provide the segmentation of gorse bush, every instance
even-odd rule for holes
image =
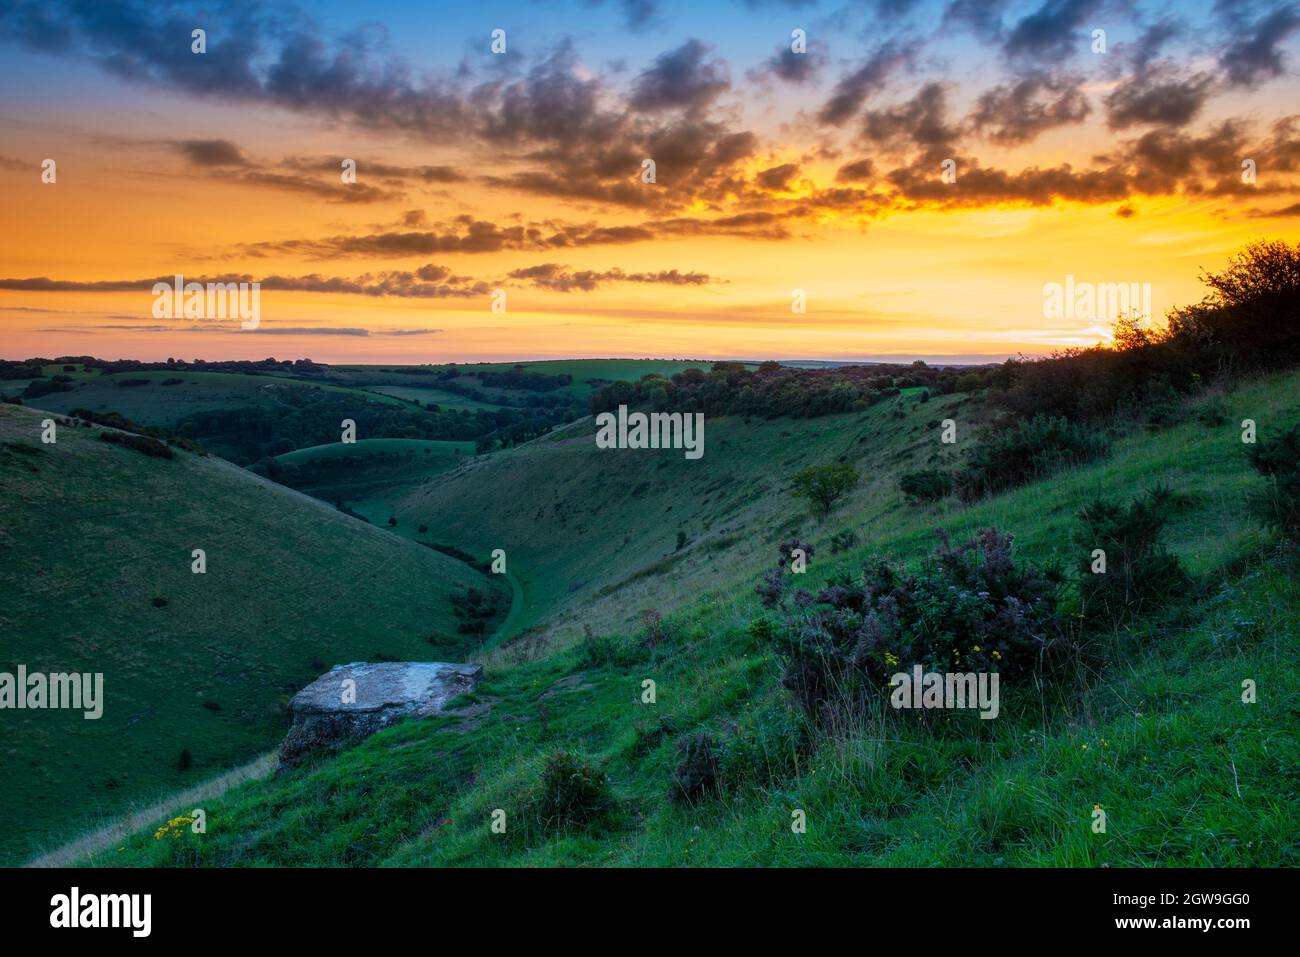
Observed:
[[[717,789],[719,768],[718,747],[717,741],[709,734],[703,732],[681,737],[676,746],[682,758],[673,773],[669,795],[676,801],[690,801],[703,797]]]
[[[1268,482],[1264,489],[1251,493],[1249,500],[1252,512],[1266,527],[1276,530],[1285,538],[1293,542],[1300,542],[1300,422],[1277,437],[1252,446],[1249,453],[1251,464]]]
[[[928,469],[908,473],[902,476],[899,482],[900,489],[912,503],[930,502],[937,501],[952,493],[954,485],[952,476],[948,471],[937,469]]]
[[[1167,552],[1160,541],[1160,533],[1180,503],[1168,487],[1158,486],[1125,507],[1098,498],[1077,513],[1081,528],[1075,541],[1083,556],[1080,560],[1080,594],[1084,616],[1096,624],[1118,625],[1149,609],[1157,607],[1185,590],[1189,579],[1177,557]],[[1094,554],[1097,549],[1104,553],[1104,571],[1093,571],[1101,557]]]
[[[781,681],[807,716],[826,727],[860,711],[868,701],[887,694],[892,676],[918,665],[937,672],[996,672],[1013,680],[1040,670],[1044,663],[1070,646],[1056,604],[1062,577],[1056,569],[1043,570],[1016,564],[1012,556],[1012,536],[986,528],[970,540],[954,548],[941,530],[940,544],[915,574],[883,558],[864,563],[861,580],[833,579],[815,595],[801,588],[790,591],[785,570],[792,543],[781,544],[781,563],[757,589],[766,607],[779,611],[779,618],[755,625],[751,632],[768,640],[783,665]]]
[[[1082,463],[1100,456],[1108,450],[1109,440],[1100,430],[1074,423],[1065,418],[1036,415],[1031,419],[1020,421],[1005,431],[987,434],[974,448],[967,467],[957,475],[956,483],[959,493],[967,500],[1005,490],[1047,475],[1065,466]]]
[[[613,797],[607,779],[603,773],[568,752],[559,752],[549,757],[542,775],[542,790],[537,806],[538,818],[543,827],[548,830],[587,824],[613,807]]]

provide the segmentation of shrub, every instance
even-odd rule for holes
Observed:
[[[559,752],[549,758],[542,774],[542,791],[538,804],[538,814],[543,827],[549,830],[575,825],[585,825],[611,808],[613,800],[607,779],[604,774],[568,752]]]
[[[963,498],[968,499],[1005,490],[1044,476],[1065,466],[1084,462],[1104,454],[1110,445],[1107,437],[1097,429],[1075,424],[1065,418],[1036,415],[1032,419],[1019,421],[1015,426],[1003,432],[988,434],[974,447],[969,464],[956,478],[956,487]]]
[[[913,504],[937,501],[952,493],[954,480],[948,471],[937,469],[929,469],[908,473],[901,477],[899,484],[900,489]]]
[[[830,543],[832,554],[838,554],[856,547],[858,543],[858,537],[855,531],[851,529],[845,529],[832,536]]]
[[[824,517],[828,515],[833,505],[837,501],[858,483],[857,469],[846,463],[831,464],[810,466],[797,473],[793,478],[794,494],[809,501],[819,516]]]
[[[637,656],[633,653],[633,649],[626,648],[612,635],[595,635],[589,624],[584,624],[579,663],[582,668],[600,668],[610,665],[622,666],[634,663]]]
[[[1135,498],[1126,508],[1097,498],[1078,513],[1081,529],[1076,539],[1083,556],[1080,560],[1080,593],[1085,617],[1114,626],[1166,601],[1188,585],[1188,577],[1177,557],[1167,552],[1159,540],[1160,534],[1177,504],[1177,499],[1166,486],[1157,486],[1145,495]],[[1105,572],[1093,572],[1095,548],[1105,552]]]
[[[1251,464],[1269,483],[1263,490],[1252,493],[1249,499],[1252,512],[1265,526],[1277,530],[1284,538],[1300,543],[1300,422],[1275,438],[1252,446],[1249,453]]]
[[[40,398],[48,395],[72,390],[72,386],[65,381],[61,381],[53,380],[36,380],[28,384],[21,394],[21,397],[29,399]]]
[[[130,448],[149,456],[165,459],[175,459],[175,453],[166,444],[152,437],[121,432],[100,432],[100,438],[104,441]]]
[[[1196,412],[1196,417],[1199,423],[1208,427],[1216,427],[1224,425],[1228,421],[1229,411],[1227,405],[1222,399],[1214,398],[1203,403]]]
[[[786,594],[785,550],[778,566],[757,589],[767,607],[780,610],[780,619],[750,632],[767,636],[783,666],[781,681],[804,713],[823,726],[836,724],[842,716],[858,713],[866,702],[886,694],[893,675],[919,664],[928,671],[997,672],[1012,680],[1039,670],[1042,664],[1070,646],[1057,610],[1057,593],[1062,579],[1057,570],[1018,566],[1012,558],[1012,536],[987,528],[969,541],[952,548],[945,532],[939,531],[940,544],[915,575],[884,559],[865,562],[860,583],[842,577],[831,581],[815,595],[801,588]]]
[[[708,733],[697,733],[680,738],[676,747],[682,756],[673,773],[670,794],[674,801],[692,801],[717,790],[719,763],[716,740]]]
[[[645,628],[645,635],[642,643],[647,647],[652,649],[661,643],[667,636],[663,624],[663,614],[656,609],[644,609],[641,613],[642,622]]]

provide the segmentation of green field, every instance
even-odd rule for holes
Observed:
[[[4,670],[103,672],[106,701],[103,717],[94,721],[66,711],[9,711],[0,725],[0,749],[7,772],[0,802],[0,863],[15,863],[42,847],[61,842],[139,802],[189,786],[275,747],[287,728],[286,702],[293,693],[334,664],[380,657],[454,661],[470,651],[457,629],[448,595],[464,586],[499,587],[465,564],[344,515],[333,508],[215,458],[177,452],[174,460],[157,459],[98,439],[101,428],[60,427],[55,445],[40,443],[41,411],[0,404],[0,481],[5,509],[0,527],[0,628]],[[206,550],[207,573],[192,573],[192,549]],[[193,766],[180,767],[181,751],[189,751]]]
[[[1300,420],[1300,374],[1247,382],[1224,397],[1224,425],[1185,424],[1154,433],[1136,425],[1103,459],[972,505],[905,506],[896,486],[900,472],[960,458],[983,413],[980,403],[954,396],[921,403],[906,396],[861,414],[793,421],[710,420],[704,459],[688,463],[677,453],[596,450],[589,422],[445,473],[406,495],[397,512],[400,523],[435,522],[469,552],[506,547],[525,593],[522,624],[547,626],[487,653],[488,679],[464,705],[487,706],[385,731],[338,757],[322,759],[281,779],[245,784],[209,806],[209,834],[161,844],[145,833],[94,862],[138,864],[558,865],[1300,865],[1300,736],[1295,719],[1300,608],[1294,560],[1272,545],[1244,508],[1245,494],[1261,482],[1246,462],[1238,423],[1252,417],[1266,435]],[[810,739],[779,682],[777,662],[748,627],[761,610],[752,588],[782,539],[796,534],[816,547],[808,589],[883,553],[914,561],[930,549],[939,526],[959,534],[992,524],[1014,533],[1020,559],[1077,558],[1070,543],[1078,507],[1097,494],[1124,501],[1159,482],[1169,483],[1182,502],[1164,537],[1196,578],[1183,607],[1106,637],[1103,667],[1081,675],[1066,708],[1051,707],[1031,686],[1004,691],[1003,720],[917,724],[883,713],[846,736]],[[574,751],[609,777],[617,808],[593,827],[541,831],[534,811],[542,765],[556,751]],[[730,775],[726,792],[682,805],[667,798],[679,738],[700,731],[716,736]],[[802,465],[841,459],[856,464],[865,481],[823,522],[789,497],[788,477]],[[637,620],[644,607],[664,612],[663,640],[651,649]],[[578,636],[585,623],[617,650],[595,656]],[[962,442],[941,447],[934,421],[956,418]],[[857,532],[858,544],[834,555],[828,539],[844,529]],[[1112,822],[1105,835],[1090,833],[1090,813],[1099,804]],[[1258,704],[1241,703],[1242,679],[1259,684]],[[487,826],[499,807],[512,823],[504,836]],[[640,703],[643,679],[657,681],[657,704]],[[807,814],[807,834],[791,833],[791,810]]]

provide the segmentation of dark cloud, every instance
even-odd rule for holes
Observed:
[[[996,40],[1002,36],[1002,15],[1006,0],[952,0],[945,9],[942,21],[943,27],[947,29],[957,26],[965,28],[980,38],[987,40]]]
[[[755,178],[756,182],[765,189],[776,191],[785,191],[790,189],[790,182],[799,171],[799,165],[794,163],[787,163],[760,171]]]
[[[882,91],[897,73],[912,66],[920,50],[918,42],[902,43],[891,40],[880,45],[852,72],[841,79],[819,113],[819,118],[824,124],[841,125],[854,116],[870,97]]]
[[[872,179],[874,172],[874,164],[870,158],[863,158],[843,165],[838,170],[836,176],[837,182],[866,182]]]
[[[622,0],[622,6],[628,28],[634,31],[640,31],[655,21],[658,15],[658,0]]]
[[[656,58],[652,66],[643,72],[632,85],[629,102],[634,109],[652,111],[676,108],[697,108],[707,105],[730,86],[728,71],[725,63],[719,59],[708,59],[710,48],[698,40],[690,39],[677,48],[662,54]]]
[[[486,283],[466,280],[439,282],[430,282],[421,278],[416,271],[386,271],[366,274],[353,278],[324,276],[316,273],[300,276],[271,275],[258,279],[249,274],[230,274],[214,276],[184,276],[184,282],[220,283],[259,282],[263,292],[268,290],[422,298],[473,297],[487,295],[492,288]],[[149,295],[155,283],[173,284],[175,276],[163,276],[146,279],[94,281],[54,280],[44,277],[21,279],[0,279],[0,289],[49,292],[108,292],[133,291]]]
[[[864,115],[863,134],[864,138],[883,147],[901,149],[916,146],[931,155],[951,149],[959,133],[957,127],[949,122],[947,115],[946,89],[942,83],[930,82],[923,85],[911,100],[891,107],[868,112]]]
[[[1214,84],[1213,78],[1207,73],[1184,75],[1170,65],[1163,65],[1145,71],[1122,82],[1105,98],[1108,126],[1112,129],[1121,129],[1144,124],[1179,126],[1186,125],[1200,113],[1208,99]]]
[[[1053,65],[1069,57],[1079,48],[1077,32],[1102,5],[1102,0],[1046,0],[1042,5],[1019,20],[1009,31],[1003,44],[1003,53],[1011,59],[1046,65]]]
[[[1250,26],[1220,54],[1219,63],[1226,74],[1228,83],[1234,86],[1251,88],[1284,74],[1286,70],[1281,44],[1300,27],[1300,13],[1293,2],[1279,5]]]
[[[1300,216],[1300,201],[1286,207],[1270,210],[1253,210],[1248,214],[1253,218],[1280,218]]]
[[[338,177],[345,159],[352,159],[356,164],[357,177],[360,181],[371,177],[416,184],[439,184],[463,182],[469,178],[455,167],[441,165],[404,166],[389,164],[363,158],[335,156],[317,157],[295,157],[282,159],[279,165],[301,171],[325,174]]]
[[[249,162],[239,147],[231,141],[222,139],[212,139],[208,140],[190,140],[178,141],[173,144],[191,163],[197,166],[226,167],[249,166]]]
[[[677,285],[704,285],[714,281],[706,274],[692,272],[682,273],[677,270],[627,273],[618,268],[602,271],[585,270],[574,272],[559,264],[546,263],[535,266],[515,270],[509,273],[510,278],[526,281],[537,287],[562,292],[595,290],[603,284],[613,282]]]
[[[1012,145],[1030,142],[1048,129],[1080,122],[1090,113],[1091,107],[1081,89],[1082,77],[1035,70],[1010,83],[990,89],[981,95],[967,121],[973,132],[998,143]]]
[[[1113,202],[1127,198],[1133,191],[1131,177],[1119,166],[1090,170],[1077,170],[1068,164],[1047,168],[1032,167],[1016,172],[981,166],[974,159],[958,158],[958,182],[949,185],[941,181],[939,167],[932,163],[919,163],[891,171],[887,178],[898,190],[900,199],[945,208],[968,208],[1007,203],[1016,203],[1033,206],[1046,206],[1061,200],[1094,204]]]
[[[1138,71],[1142,71],[1158,59],[1169,42],[1183,35],[1187,31],[1184,24],[1172,18],[1165,17],[1149,25],[1133,45],[1130,56],[1131,63]]]
[[[268,170],[253,170],[236,177],[237,181],[251,185],[316,196],[331,203],[364,204],[403,199],[405,194],[400,191],[384,189],[361,182],[346,184],[339,179],[331,182]]]
[[[605,226],[594,223],[568,223],[551,220],[505,226],[467,216],[423,230],[382,230],[374,233],[252,243],[238,247],[240,254],[261,257],[269,255],[294,255],[316,260],[359,258],[398,258],[456,253],[488,253],[504,251],[544,252],[550,250],[636,243],[665,238],[724,235],[746,238],[786,238],[781,215],[764,210],[710,219],[683,217],[647,220],[637,224]]]
[[[810,84],[817,80],[827,59],[825,44],[815,40],[809,40],[805,52],[795,53],[789,42],[779,46],[775,53],[749,74],[751,80],[760,81],[769,76],[795,85]]]

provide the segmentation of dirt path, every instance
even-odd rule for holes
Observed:
[[[495,647],[511,636],[513,632],[518,630],[519,622],[524,612],[524,592],[522,584],[508,567],[505,576],[511,588],[512,599],[511,606],[506,618],[493,634],[479,649],[480,653]]]
[[[119,817],[111,823],[69,843],[32,859],[24,866],[31,867],[57,867],[71,865],[93,853],[114,847],[127,837],[181,813],[186,814],[200,802],[218,797],[231,788],[246,781],[267,777],[275,770],[276,752],[270,752],[243,766],[232,770],[183,792],[175,794],[150,806]]]

